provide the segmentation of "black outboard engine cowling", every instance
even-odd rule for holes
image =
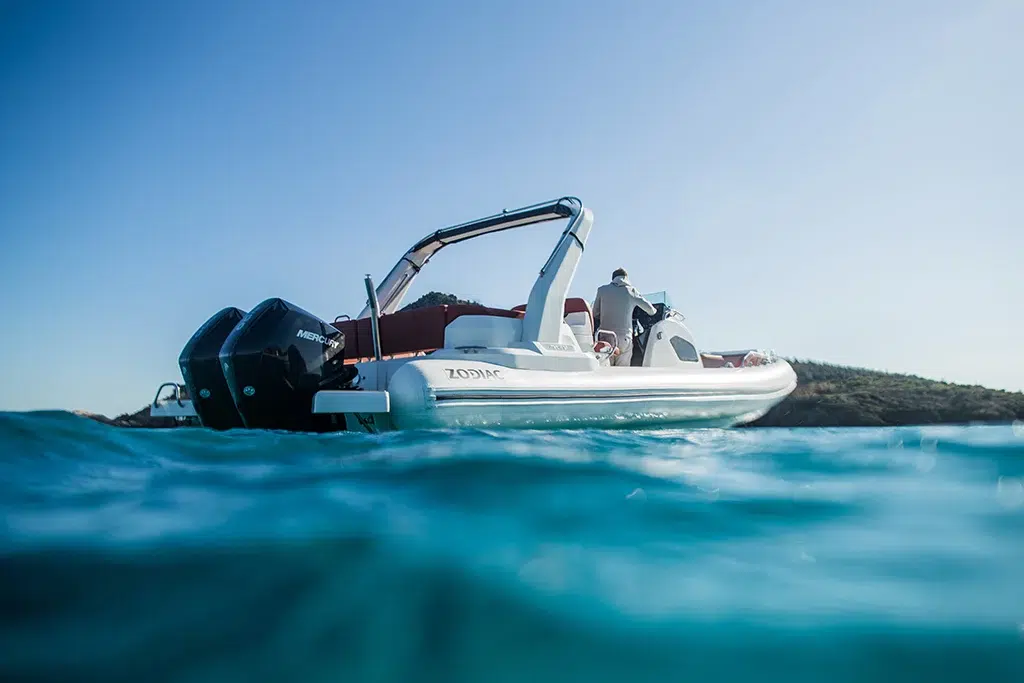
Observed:
[[[338,426],[330,415],[312,414],[313,395],[320,389],[343,389],[359,374],[353,366],[343,364],[345,343],[344,334],[321,319],[279,298],[270,298],[255,306],[235,328],[223,345],[219,354],[222,369],[237,409],[246,427],[260,429],[276,429],[292,431],[328,431],[344,428],[344,421]]]
[[[237,410],[220,365],[219,352],[224,342],[235,327],[244,318],[245,312],[237,308],[229,307],[221,310],[209,318],[193,335],[183,348],[178,360],[179,365],[188,393],[201,424],[205,427],[220,430],[244,427],[243,421]]]

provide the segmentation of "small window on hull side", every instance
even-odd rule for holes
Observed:
[[[669,340],[679,360],[686,362],[698,362],[699,358],[696,349],[691,343],[679,336],[674,336]]]

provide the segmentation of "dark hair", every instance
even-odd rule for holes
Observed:
[[[617,268],[612,274],[612,278],[621,277],[627,277],[627,272],[622,268]]]

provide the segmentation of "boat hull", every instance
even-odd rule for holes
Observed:
[[[484,362],[422,359],[406,363],[393,374],[387,387],[391,402],[389,419],[395,429],[479,427],[486,428],[535,429],[689,427],[729,427],[756,420],[794,391],[797,376],[789,364],[782,360],[763,366],[736,368],[704,368],[697,364],[690,368],[603,367],[596,371],[582,372],[527,370]]]

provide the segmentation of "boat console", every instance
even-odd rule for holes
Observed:
[[[631,366],[642,366],[649,340],[651,328],[666,317],[666,304],[659,302],[653,304],[656,310],[654,314],[649,314],[638,307],[633,310],[633,340]]]

